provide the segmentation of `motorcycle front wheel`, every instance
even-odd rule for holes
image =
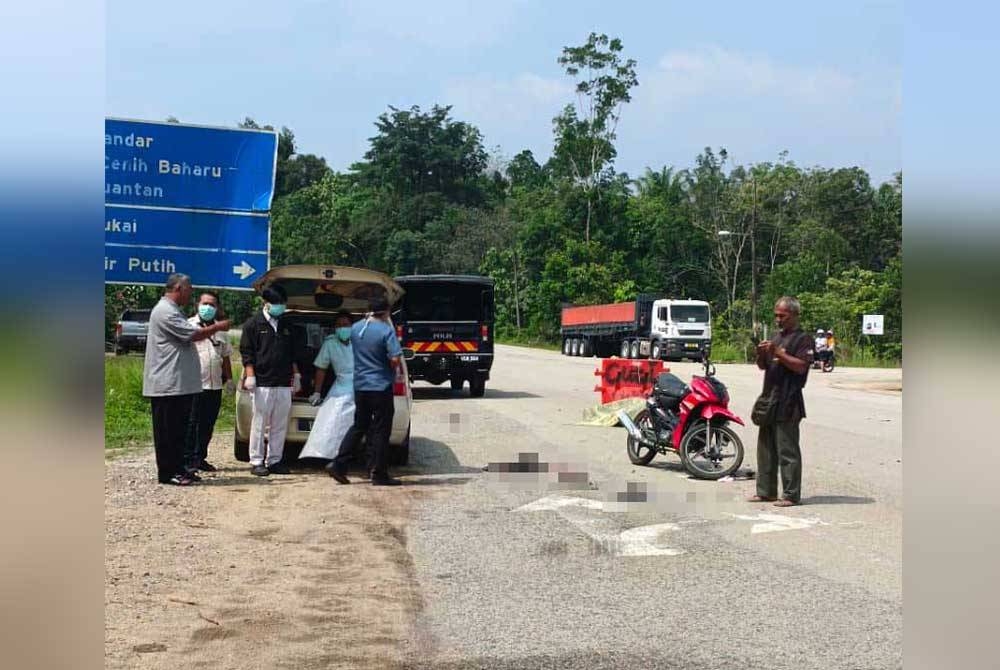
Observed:
[[[647,465],[653,460],[657,453],[656,449],[649,445],[638,440],[631,435],[627,436],[627,450],[630,461],[634,464],[639,465]],[[636,425],[644,435],[652,435],[654,432],[653,420],[648,409],[643,409],[636,416],[634,421]]]
[[[738,435],[727,425],[711,426],[711,444],[706,445],[706,425],[704,421],[699,421],[686,432],[680,443],[680,458],[686,470],[693,476],[700,479],[715,480],[731,475],[736,472],[742,463],[744,455],[744,447]]]

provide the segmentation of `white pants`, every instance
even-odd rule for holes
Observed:
[[[251,466],[263,465],[270,466],[279,462],[282,457],[291,406],[292,391],[291,387],[258,387],[253,392],[252,405],[253,411],[250,436],[249,450]],[[268,438],[265,454],[265,433]]]

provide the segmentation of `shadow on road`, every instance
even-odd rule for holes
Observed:
[[[414,401],[423,400],[468,399],[469,397],[467,390],[458,391],[454,391],[448,387],[416,387],[412,388]],[[514,399],[537,398],[541,396],[523,391],[507,391],[486,387],[484,399]]]
[[[822,505],[820,504],[835,505],[872,504],[876,502],[875,498],[866,497],[844,496],[812,496],[804,498],[800,501],[802,505]]]

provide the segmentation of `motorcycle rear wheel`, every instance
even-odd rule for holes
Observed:
[[[711,430],[712,442],[720,452],[721,462],[717,463],[705,453],[706,442],[705,437],[705,421],[699,421],[686,432],[680,443],[679,454],[683,465],[690,474],[698,479],[715,480],[731,475],[736,472],[742,463],[744,455],[744,447],[738,435],[727,425],[713,426]]]
[[[656,457],[657,450],[649,445],[636,440],[632,435],[628,435],[627,440],[627,450],[630,461],[634,464],[639,465],[647,465]],[[643,409],[636,416],[634,421],[636,425],[645,435],[653,432],[653,421],[648,409]]]
[[[834,367],[835,367],[833,359],[829,359],[822,362],[822,372],[827,373],[833,371]]]

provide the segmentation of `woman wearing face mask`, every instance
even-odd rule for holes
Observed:
[[[355,409],[353,384],[354,362],[351,344],[351,316],[344,311],[336,316],[334,333],[326,337],[314,362],[315,372],[314,391],[308,400],[315,406],[322,404],[300,458],[312,458],[333,459],[346,432],[352,423]],[[332,366],[335,377],[334,382],[324,399],[321,394],[327,371]]]

